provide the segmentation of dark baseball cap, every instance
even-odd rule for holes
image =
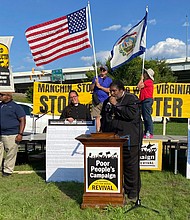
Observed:
[[[100,68],[101,72],[102,70],[107,71],[108,71],[108,67],[105,65],[106,66],[101,66]]]

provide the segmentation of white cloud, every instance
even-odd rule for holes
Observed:
[[[110,51],[101,51],[97,53],[96,54],[97,60],[99,60],[103,62],[105,62],[111,54],[110,55]]]
[[[102,31],[116,31],[121,28],[121,25],[112,25],[112,26],[102,29]]]
[[[86,61],[87,61],[87,62],[92,60],[92,56],[83,56],[82,55],[81,60]]]
[[[147,59],[151,59],[150,58],[154,59],[158,58],[159,59],[163,59],[176,58],[185,57],[186,55],[186,46],[184,42],[178,39],[171,38],[167,38],[165,41],[161,41],[151,47],[152,48],[147,49],[146,56]]]
[[[154,45],[149,48],[147,48],[146,53],[146,59],[168,59],[184,57],[186,56],[186,46],[184,42],[178,39],[171,38],[167,38],[165,41],[161,41]],[[101,51],[96,53],[96,57],[97,61],[99,61],[103,63],[107,60],[110,55],[111,57],[110,51]],[[91,65],[94,63],[94,59],[93,56],[88,56],[84,57],[84,56],[80,58],[84,61],[86,65]],[[189,55],[190,53],[190,44],[189,46]]]
[[[121,29],[125,32],[129,31],[135,24],[133,26],[130,22],[127,26],[121,26],[120,24],[118,25],[113,25],[106,28],[102,29],[102,31],[116,31],[120,29]],[[152,20],[148,20],[148,24],[151,25],[156,25],[156,19],[150,19]],[[139,21],[141,20],[137,21],[137,24]]]
[[[15,70],[18,71],[23,71],[27,68],[25,66],[21,65],[22,66],[14,67],[13,66],[15,72]]]
[[[28,54],[24,59],[24,61],[30,63],[34,62],[31,54]]]
[[[110,55],[111,57],[110,51],[100,51],[96,53],[96,60],[101,62],[103,63],[107,62],[106,61],[109,57]],[[80,58],[82,59],[81,60],[85,62],[87,66],[88,65],[92,65],[94,62],[94,57],[92,56],[84,56]]]
[[[45,69],[43,65],[42,66],[38,66],[36,69],[37,71],[40,70],[38,71],[43,70]]]
[[[150,19],[152,20],[148,20],[148,24],[152,25],[156,25],[156,19]]]
[[[15,71],[20,71],[18,72],[26,71],[26,69],[32,70],[32,69],[35,65],[33,58],[31,54],[27,54],[25,58],[23,58],[23,62],[22,63],[26,65],[15,66],[15,64],[13,68],[14,70]],[[38,66],[40,67],[35,67],[35,70],[38,71],[38,70],[40,71],[44,69],[44,66]]]
[[[185,22],[182,26],[187,27],[185,26],[189,26],[189,22]]]
[[[125,32],[129,31],[132,27],[132,24],[128,24],[127,26],[122,27],[122,30]]]

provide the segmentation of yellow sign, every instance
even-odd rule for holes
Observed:
[[[9,66],[10,64],[9,56],[10,48],[13,37],[11,37],[7,36],[9,37],[0,37],[0,92],[14,92],[14,85],[12,73],[11,67]]]
[[[99,191],[116,191],[118,190],[115,184],[110,181],[106,179],[101,179],[97,180],[91,183],[90,187],[89,185],[89,190],[94,191],[92,190]]]
[[[74,90],[78,91],[80,103],[84,104],[91,105],[92,98],[92,94],[90,92],[90,86],[91,82],[86,83],[70,84],[54,84],[35,82],[34,85],[34,113],[36,114],[40,112],[45,112],[49,111],[54,112],[55,115],[60,115],[63,109],[68,103],[68,95],[69,91]],[[154,96],[153,111],[152,116],[170,117],[185,118],[190,118],[190,113],[189,109],[190,103],[190,84],[186,83],[164,83],[160,84],[154,84]],[[139,96],[139,89],[135,86],[125,86],[127,92],[133,93]]]
[[[54,113],[56,115],[60,115],[62,111],[68,104],[68,95],[71,90],[76,90],[79,96],[80,103],[90,105],[91,103],[92,98],[92,94],[90,92],[90,83],[67,84],[55,84],[43,83],[35,82],[34,85],[34,95],[33,102],[34,106],[33,113],[37,114],[41,112],[45,112],[49,111]]]
[[[9,51],[7,46],[5,45],[0,43],[0,66],[6,68],[10,67],[9,66]]]
[[[144,140],[143,138],[143,143],[141,147],[140,156],[140,169],[143,170],[157,170],[161,171],[162,169],[162,141],[158,140]]]

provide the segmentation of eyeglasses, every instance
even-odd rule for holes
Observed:
[[[118,89],[113,89],[109,91],[111,92],[109,93],[114,92],[118,91]]]
[[[8,94],[4,94],[0,93],[0,96],[6,96]]]
[[[71,96],[73,97],[68,97],[71,99],[78,97],[79,96]]]

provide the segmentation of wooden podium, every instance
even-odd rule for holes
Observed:
[[[90,134],[83,134],[75,138],[80,141],[84,146],[84,189],[83,200],[81,208],[94,207],[104,208],[108,205],[117,206],[124,206],[125,200],[123,188],[123,158],[122,151],[124,142],[128,141],[128,138],[122,138],[117,136],[113,133],[94,133]]]

